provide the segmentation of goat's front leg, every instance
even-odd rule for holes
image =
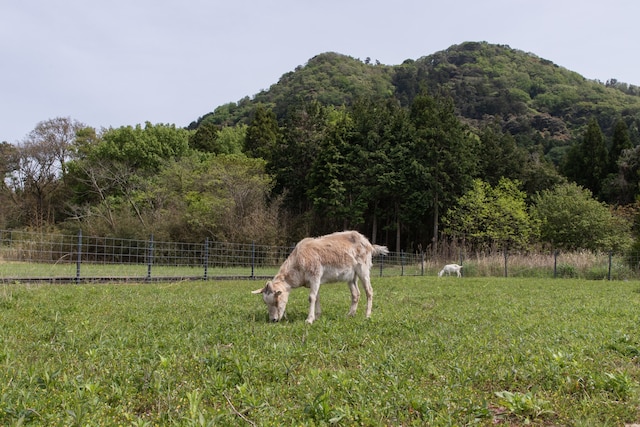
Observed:
[[[312,324],[316,317],[316,312],[319,316],[320,312],[320,306],[318,294],[320,285],[319,283],[310,283],[309,304],[310,304],[308,316],[305,323]]]

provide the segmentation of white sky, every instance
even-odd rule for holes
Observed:
[[[460,0],[452,2],[429,0],[179,0],[0,0],[0,141],[20,142],[40,121],[67,116],[97,129],[149,122],[185,126],[219,106],[255,94],[277,82],[281,76],[320,53],[331,51],[392,66],[428,55],[466,41],[486,41],[533,53],[591,79],[613,79],[640,86],[640,0]]]

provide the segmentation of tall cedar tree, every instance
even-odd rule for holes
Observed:
[[[314,210],[317,215],[316,224],[324,224],[324,229],[318,231],[323,233],[337,230],[361,226],[364,222],[364,213],[367,205],[366,196],[363,191],[362,170],[358,167],[360,163],[360,154],[357,145],[351,145],[351,137],[353,127],[351,117],[345,111],[334,111],[330,115],[326,136],[322,141],[318,155],[314,160],[309,176],[309,185],[308,194],[313,203]]]
[[[471,187],[473,178],[477,171],[477,150],[469,133],[456,116],[452,99],[440,97],[434,98],[427,95],[420,95],[414,99],[411,108],[411,118],[415,131],[415,140],[413,161],[416,169],[417,182],[411,183],[415,189],[413,197],[428,197],[432,215],[432,249],[437,251],[440,209],[455,204],[456,200]]]
[[[480,134],[480,149],[478,154],[479,164],[479,175],[486,182],[493,186],[497,185],[502,178],[515,179],[522,179],[527,162],[527,153],[524,148],[518,147],[513,137],[509,134],[503,133],[498,124],[494,123],[483,128]]]
[[[218,143],[217,144],[218,136],[219,126],[209,121],[203,121],[198,127],[194,133],[190,134],[189,139],[189,146],[193,149],[204,152],[209,152],[219,154]]]
[[[602,186],[601,199],[610,204],[624,205],[632,203],[635,199],[638,189],[637,183],[638,181],[635,164],[636,156],[634,155],[636,150],[632,150],[633,147],[627,126],[623,120],[618,120],[615,125],[611,142],[609,153],[609,173],[605,181]]]
[[[619,119],[615,124],[611,147],[609,151],[609,173],[617,173],[619,168],[618,167],[617,162],[624,149],[631,149],[633,146],[630,137],[628,128],[626,124],[623,120]]]
[[[420,198],[411,198],[411,187],[416,184],[411,178],[413,168],[412,155],[412,129],[406,109],[401,108],[397,101],[389,100],[383,103],[361,100],[356,102],[352,110],[354,129],[351,142],[352,149],[359,154],[353,158],[359,159],[352,167],[359,171],[362,182],[360,189],[362,196],[366,197],[368,205],[367,225],[371,230],[371,239],[376,243],[378,230],[396,231],[395,239],[385,237],[384,241],[389,244],[395,240],[396,250],[400,250],[400,233],[402,229],[422,230],[422,220],[425,210]],[[419,212],[415,215],[406,215],[404,227],[400,225],[400,213],[406,211]]]
[[[245,142],[244,152],[248,157],[261,158],[268,160],[273,151],[280,133],[275,113],[270,109],[261,104],[257,104],[251,121],[248,127]]]
[[[326,109],[319,103],[314,101],[307,104],[298,105],[290,110],[285,118],[281,136],[277,140],[273,150],[267,161],[267,172],[276,177],[274,193],[285,195],[284,205],[295,216],[309,213],[312,209],[312,203],[308,196],[308,176],[326,133]],[[310,230],[302,230],[301,234],[308,234]]]
[[[601,191],[602,181],[606,178],[609,168],[608,153],[603,134],[599,125],[595,117],[592,117],[589,121],[585,132],[581,140],[576,144],[571,147],[567,154],[563,165],[563,169],[565,176],[574,181],[579,185],[588,189],[595,195],[599,195]]]

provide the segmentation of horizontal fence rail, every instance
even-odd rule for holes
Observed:
[[[267,279],[273,277],[295,246],[272,246],[253,243],[231,243],[206,240],[198,243],[155,241],[153,237],[143,240],[88,236],[39,233],[23,231],[0,230],[0,282],[123,282],[228,279]],[[371,276],[437,276],[444,264],[455,263],[463,265],[462,276],[582,278],[600,280],[626,280],[639,278],[640,257],[636,256],[614,256],[610,253],[562,253],[557,251],[548,253],[526,253],[458,254],[455,259],[445,259],[424,253],[392,252],[385,256],[375,257]]]

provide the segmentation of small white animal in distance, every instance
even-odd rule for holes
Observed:
[[[463,267],[462,265],[454,264],[448,264],[443,267],[443,269],[438,273],[438,277],[442,277],[445,272],[447,275],[451,275],[452,273],[456,273],[457,277],[461,277],[461,270]]]

